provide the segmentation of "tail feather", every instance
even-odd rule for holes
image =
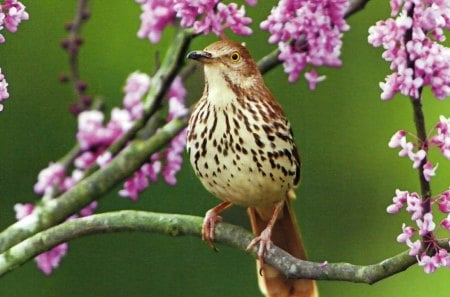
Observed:
[[[280,272],[274,268],[268,265],[264,265],[261,276],[260,271],[259,263],[257,263],[258,281],[261,290],[266,297],[314,297],[318,296],[318,291],[314,280],[298,279],[288,279]],[[291,203],[291,199],[287,198],[284,204],[283,210],[272,230],[272,242],[277,246],[281,248],[297,258],[306,259],[306,253],[302,241],[299,228],[297,223],[295,214],[292,209]],[[259,235],[266,227],[272,212],[272,207],[262,207],[248,209],[254,235]]]

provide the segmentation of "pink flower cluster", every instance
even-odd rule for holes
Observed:
[[[393,203],[387,207],[387,212],[393,214],[398,213],[406,204],[406,211],[411,214],[411,220],[416,223],[414,227],[403,224],[402,231],[397,238],[397,242],[405,244],[409,249],[409,255],[417,257],[419,266],[423,266],[425,273],[431,273],[440,267],[450,267],[450,256],[445,248],[439,245],[439,239],[435,236],[441,227],[450,232],[450,190],[446,191],[431,200],[431,205],[438,204],[440,211],[448,216],[441,220],[438,225],[434,222],[433,209],[428,212],[424,213],[423,201],[419,194],[415,193],[411,193],[397,189],[396,194],[393,198]],[[430,239],[423,241],[417,238],[413,242],[413,238],[416,234],[420,236],[426,236]],[[444,240],[448,241],[448,237]]]
[[[313,67],[324,66],[329,66],[336,67],[341,65],[340,55],[340,51],[342,44],[342,32],[347,31],[349,27],[344,18],[347,9],[349,4],[347,0],[327,0],[323,1],[309,0],[280,0],[277,6],[272,9],[271,13],[266,20],[261,23],[260,27],[270,33],[269,43],[277,43],[280,50],[279,59],[283,61],[284,68],[285,72],[289,74],[289,81],[293,82],[297,80],[301,71],[309,64]],[[315,88],[316,83],[324,79],[324,77],[318,77],[316,72],[313,70],[310,72],[306,72],[305,77],[309,81],[311,90]]]
[[[62,258],[67,254],[68,248],[68,243],[62,243],[56,246],[55,246],[46,252],[42,253],[35,257],[35,260],[39,269],[46,275],[51,275],[53,269],[58,267],[60,263]],[[22,204],[19,203],[14,206],[16,213],[16,219],[20,220],[32,214],[35,209],[34,205],[30,203]],[[74,219],[80,217],[87,216],[91,215],[97,206],[97,202],[95,201],[90,204],[81,210],[79,214],[72,215],[68,220]]]
[[[150,182],[157,182],[157,176],[161,173],[166,183],[170,185],[176,185],[176,180],[175,175],[180,171],[183,160],[181,155],[185,149],[186,141],[186,131],[185,129],[175,136],[171,141],[166,149],[152,155],[149,162],[145,164],[129,179],[124,184],[124,189],[120,190],[119,194],[124,197],[128,197],[136,202],[138,195],[149,186]],[[173,82],[168,93],[169,108],[167,121],[184,116],[189,112],[185,105],[185,101],[186,91],[183,85],[181,78],[177,77]]]
[[[8,31],[12,32],[16,32],[20,23],[24,20],[29,20],[29,15],[25,10],[25,6],[20,2],[16,0],[5,0],[5,4],[0,4],[0,32],[5,26]],[[0,43],[4,43],[6,38],[0,33]]]
[[[400,148],[399,155],[401,157],[408,157],[413,163],[412,167],[415,169],[420,169],[421,162],[427,157],[428,149],[437,147],[442,155],[450,161],[450,118],[447,118],[441,115],[438,122],[432,131],[434,134],[430,132],[429,138],[422,145],[422,147],[417,148],[416,145],[411,142],[406,140],[407,132],[403,130],[397,131],[391,138],[388,145],[391,148]],[[434,166],[428,159],[423,166],[423,177],[429,182],[432,176],[435,176],[438,165]]]
[[[9,94],[7,88],[8,84],[4,76],[1,72],[1,67],[0,70],[0,102],[7,99],[8,97],[9,99]],[[0,103],[0,111],[4,110],[3,109],[3,105]]]
[[[16,0],[5,0],[5,4],[0,4],[0,31],[6,27],[7,30],[11,32],[16,32],[21,21],[29,19],[29,15],[25,10],[25,6],[20,2]],[[1,72],[1,67],[0,69],[0,102],[8,98],[9,98],[9,94],[7,88],[8,84],[4,76]],[[0,32],[0,44],[6,42],[4,37]],[[0,103],[0,111],[4,110],[3,109],[3,105]]]
[[[243,5],[239,9],[236,3],[224,4],[217,0],[198,0],[194,1],[180,0],[136,0],[137,3],[141,5],[141,25],[138,33],[138,37],[143,38],[147,38],[153,43],[159,42],[163,30],[169,25],[173,25],[178,19],[182,28],[194,27],[195,33],[209,34],[211,31],[217,35],[221,35],[226,28],[230,28],[235,33],[241,35],[248,35],[253,32],[248,26],[251,22],[250,18],[245,16],[245,9]],[[247,2],[252,5],[256,4],[256,0],[248,0]]]
[[[450,29],[450,1],[412,0],[391,0],[392,18],[377,22],[375,26],[370,27],[368,41],[375,47],[383,46],[385,50],[382,56],[385,60],[391,63],[390,68],[394,72],[386,77],[386,81],[379,84],[382,90],[381,99],[390,99],[398,92],[406,96],[410,96],[416,99],[420,97],[419,92],[422,88],[429,85],[435,96],[440,100],[450,96],[450,49],[439,43],[445,41],[444,29]],[[411,32],[412,36],[406,40],[406,32]]]
[[[411,214],[411,220],[416,223],[416,227],[407,226],[403,223],[402,232],[397,238],[397,241],[405,244],[409,247],[411,256],[417,256],[419,265],[424,267],[426,273],[434,272],[438,267],[450,267],[450,257],[445,249],[439,245],[439,241],[444,239],[437,239],[436,234],[441,227],[450,232],[450,189],[444,192],[435,197],[430,198],[430,201],[424,201],[418,193],[405,191],[401,191],[397,189],[396,194],[393,198],[393,203],[387,207],[387,212],[391,214],[398,213],[406,204],[406,211]],[[428,160],[424,161],[428,154],[428,150],[438,148],[442,155],[450,161],[450,119],[440,115],[440,120],[429,134],[428,139],[418,148],[411,142],[407,141],[406,136],[410,133],[400,130],[394,134],[388,144],[392,148],[400,148],[399,156],[404,157],[409,157],[413,164],[413,168],[418,169],[422,168],[425,180],[429,182],[432,176],[436,174],[437,165],[433,167],[432,163]],[[441,220],[439,224],[436,224],[433,217],[433,205],[437,205],[440,212],[445,214],[447,217]],[[427,241],[411,240],[416,233],[420,236],[427,236]],[[424,211],[424,205],[430,203],[431,207],[428,211]]]
[[[116,108],[112,110],[110,120],[104,125],[104,113],[94,110],[79,113],[77,139],[83,152],[74,161],[74,169],[71,175],[67,175],[66,170],[61,163],[51,163],[39,173],[38,180],[34,187],[34,191],[38,194],[51,197],[58,193],[66,191],[75,185],[82,177],[84,171],[96,163],[102,167],[107,165],[114,158],[107,150],[110,145],[130,129],[134,122],[143,116],[143,106],[142,101],[143,97],[149,90],[151,82],[150,77],[144,73],[134,72],[128,78],[125,86],[124,109]],[[149,182],[156,182],[158,174],[162,174],[166,182],[173,186],[176,182],[176,174],[181,168],[183,159],[181,155],[185,148],[186,136],[186,131],[182,130],[170,143],[166,149],[151,156],[150,162],[145,164],[129,179],[124,183],[124,189],[119,191],[119,195],[137,200],[138,194],[148,187]],[[167,96],[169,108],[167,121],[184,116],[188,113],[184,100],[186,93],[181,78],[177,77],[172,84]],[[61,259],[67,252],[68,247],[67,243],[63,243],[36,257],[36,261],[40,270],[49,275],[59,264]],[[35,208],[33,204],[15,204],[16,218],[19,220],[31,214]],[[80,211],[78,215],[71,216],[68,220],[83,216],[90,216],[98,205],[95,201]]]

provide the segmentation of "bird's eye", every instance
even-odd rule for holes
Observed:
[[[237,62],[239,61],[241,56],[240,55],[238,52],[233,52],[230,56],[231,61],[236,63]]]

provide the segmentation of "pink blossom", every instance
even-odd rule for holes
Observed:
[[[439,267],[439,263],[438,259],[434,256],[431,257],[427,255],[425,255],[421,257],[421,258],[418,262],[419,265],[424,267],[424,272],[428,274],[431,273],[432,273]]]
[[[435,176],[437,167],[438,167],[438,163],[434,168],[433,165],[428,161],[424,164],[423,169],[423,173],[425,180],[429,182],[432,176]]]
[[[430,143],[439,147],[440,149],[441,154],[449,160],[450,160],[450,118],[447,118],[441,115],[439,119],[439,123],[436,126],[437,130],[437,134],[431,138],[431,139]]]
[[[143,113],[143,108],[142,99],[145,93],[149,90],[150,84],[150,78],[147,74],[136,71],[130,74],[127,80],[126,84],[124,88],[125,96],[123,100],[124,107],[127,109],[130,114],[132,119],[135,120],[142,117]]]
[[[147,38],[153,43],[158,43],[161,38],[162,31],[164,30],[166,26],[173,24],[175,20],[175,16],[176,12],[172,8],[174,4],[174,0],[136,0],[136,2],[140,3],[142,12],[140,17],[141,21],[141,25],[139,30],[137,34],[139,38]]]
[[[171,185],[176,185],[176,180],[175,175],[180,171],[182,163],[183,163],[183,159],[181,155],[184,151],[186,144],[186,129],[183,129],[177,136],[173,138],[166,152],[166,163],[162,171],[162,173],[166,182]]]
[[[396,189],[396,194],[393,198],[393,204],[389,205],[387,209],[387,212],[391,214],[397,213],[403,206],[405,202],[406,202],[409,195],[410,194],[406,191],[402,191],[398,189]]]
[[[59,163],[50,163],[48,167],[44,169],[39,173],[37,182],[34,186],[35,193],[39,194],[43,194],[47,196],[51,196],[54,191],[62,189],[62,184],[66,176],[65,170],[63,166]]]
[[[342,32],[347,31],[349,27],[344,18],[348,5],[348,1],[344,0],[331,0],[323,1],[301,0],[281,0],[276,7],[272,9],[271,13],[266,20],[261,23],[260,27],[270,33],[269,43],[277,43],[280,50],[279,59],[283,61],[284,68],[285,72],[289,74],[289,81],[293,82],[298,79],[299,74],[307,64],[314,66],[327,66],[336,67],[341,65],[340,55],[340,51],[342,44]],[[314,76],[311,76],[310,83],[314,86],[319,80],[314,81]],[[300,40],[305,42],[304,46],[297,46]]]
[[[315,90],[318,82],[320,82],[326,79],[326,76],[323,75],[319,77],[315,69],[313,69],[309,72],[305,72],[305,78],[307,79],[310,91],[311,90]]]
[[[141,18],[141,26],[137,35],[141,38],[147,37],[153,43],[159,42],[162,32],[167,26],[175,23],[176,18],[180,19],[180,24],[182,28],[193,27],[196,34],[208,34],[212,32],[217,35],[221,35],[225,28],[229,28],[235,33],[241,35],[248,35],[252,33],[251,29],[247,26],[251,23],[251,19],[245,15],[245,9],[242,5],[240,9],[235,3],[224,4],[217,0],[204,0],[198,1],[176,0],[170,0],[166,1],[160,0],[136,0],[141,6],[142,11]],[[252,5],[256,4],[256,0],[248,0],[248,3]]]
[[[35,257],[36,262],[38,267],[44,274],[49,275],[53,272],[51,271],[58,266],[62,258],[67,252],[68,247],[67,243],[63,243],[54,247],[48,251],[41,254]],[[33,213],[35,206],[29,203],[25,204],[21,204],[19,203],[14,206],[16,213],[16,217],[18,221],[24,218]]]
[[[6,99],[9,98],[9,94],[7,89],[8,85],[8,84],[4,76],[1,72],[1,67],[0,69],[0,102],[1,102]],[[0,112],[3,108],[3,105],[0,103]]]
[[[423,221],[422,219],[418,219],[416,222],[419,228],[419,234],[420,236],[424,236],[435,229],[436,225],[433,220],[433,216],[432,213],[426,213],[423,217]]]
[[[46,275],[50,275],[52,272],[54,268],[58,267],[62,258],[66,255],[68,249],[68,245],[67,243],[63,243],[54,247],[48,251],[41,254],[35,257],[35,260],[39,269]]]
[[[18,203],[14,205],[14,209],[16,214],[16,219],[19,220],[20,220],[29,215],[33,212],[35,207],[33,204],[29,203],[21,204],[23,203]]]
[[[171,121],[172,119],[179,118],[184,116],[188,113],[188,109],[186,108],[185,103],[186,90],[184,87],[181,77],[176,77],[173,82],[168,92],[169,109],[169,113],[166,121]]]
[[[444,213],[450,213],[450,190],[447,190],[440,195],[438,202],[440,211]]]
[[[79,213],[81,217],[84,217],[89,216],[93,214],[98,205],[98,202],[96,201],[92,201],[92,202],[82,209],[81,209]]]
[[[111,113],[111,119],[105,126],[103,125],[104,115],[102,112],[95,110],[81,112],[78,117],[78,127],[77,138],[82,149],[86,150],[98,147],[104,147],[108,146],[121,136],[132,126],[133,122],[131,114],[125,109],[114,108]]]
[[[441,222],[441,226],[443,226],[446,230],[450,232],[450,215],[448,215],[447,218],[443,219]]]
[[[419,168],[420,164],[421,164],[423,159],[426,157],[426,152],[422,149],[415,153],[413,152],[409,152],[408,154],[409,158],[413,161],[413,168],[415,169]]]
[[[5,14],[4,22],[4,26],[11,32],[16,32],[21,21],[30,19],[28,14],[25,10],[25,6],[20,2],[16,0],[6,0],[4,5],[0,7],[0,11],[4,12],[7,11]]]
[[[409,248],[410,248],[409,255],[412,256],[417,256],[419,253],[422,247],[421,241],[419,240],[415,240],[417,241],[412,242],[409,240],[407,240],[406,243]]]
[[[414,234],[414,228],[410,227],[411,226],[406,226],[404,223],[402,226],[402,232],[397,238],[397,242],[401,243],[405,243],[409,240],[411,239],[411,238]]]
[[[435,255],[436,262],[437,262],[439,266],[444,266],[442,267],[449,266],[450,264],[450,257],[447,250],[443,248],[439,248],[439,249]]]
[[[410,155],[414,157],[415,156],[413,152],[414,144],[410,142],[401,142],[401,147],[403,148],[399,151],[398,155],[401,157],[409,156]]]
[[[443,29],[450,29],[450,5],[448,1],[391,0],[392,11],[391,18],[377,22],[375,26],[369,28],[368,42],[375,47],[383,46],[385,50],[382,55],[385,60],[391,63],[390,67],[393,72],[386,77],[386,81],[380,84],[382,90],[381,99],[391,99],[397,92],[416,99],[420,98],[419,90],[429,85],[436,98],[443,99],[450,96],[450,49],[439,43],[445,40]],[[404,37],[407,30],[412,30],[412,39],[406,42],[400,42]],[[408,10],[413,9],[413,16],[409,17]],[[412,61],[412,64],[407,61]]]
[[[172,185],[176,185],[176,175],[179,171],[183,162],[182,154],[184,151],[186,143],[186,131],[182,130],[178,135],[173,138],[166,149],[158,153],[153,154],[150,161],[142,166],[135,174],[124,183],[124,188],[119,191],[119,195],[130,198],[135,201],[138,199],[138,195],[150,185],[150,182],[156,182],[158,174],[162,174],[166,183]],[[167,98],[169,105],[168,115],[165,121],[169,121],[184,116],[189,112],[185,105],[185,101],[186,91],[183,85],[181,78],[177,76],[174,80],[168,92]]]
[[[133,177],[130,178],[125,181],[123,189],[119,191],[119,195],[125,197],[129,197],[132,201],[137,201],[138,197],[138,194],[148,187],[149,185],[148,178],[147,178],[145,170],[141,167],[138,171],[134,173]],[[145,166],[146,164],[142,165]]]
[[[112,152],[106,151],[97,157],[96,161],[98,165],[102,168],[106,166],[106,165],[110,163],[113,157],[111,153]]]
[[[5,4],[0,4],[0,32],[5,26],[8,31],[13,33],[17,31],[18,27],[22,21],[29,19],[29,15],[25,10],[25,6],[20,2],[16,0],[5,0]],[[4,36],[0,34],[0,43],[6,42]]]
[[[405,146],[406,142],[406,136],[405,138],[406,132],[403,130],[399,130],[392,136],[389,142],[388,146],[391,148],[401,147]]]
[[[407,196],[407,206],[406,211],[412,214],[411,220],[415,221],[421,218],[423,213],[422,201],[417,193],[412,193]]]

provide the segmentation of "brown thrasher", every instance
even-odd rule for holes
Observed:
[[[317,296],[317,290],[314,280],[290,280],[269,265],[263,265],[262,258],[264,251],[269,248],[272,242],[297,258],[305,259],[306,257],[296,220],[290,200],[295,197],[293,189],[299,182],[300,174],[300,161],[289,124],[281,108],[268,89],[256,64],[245,47],[229,40],[221,40],[210,45],[203,51],[195,51],[188,54],[188,58],[199,61],[204,65],[205,85],[203,96],[196,105],[189,121],[187,147],[191,163],[197,175],[206,189],[224,202],[209,210],[205,216],[203,226],[203,238],[213,245],[215,224],[221,220],[219,213],[233,204],[248,207],[248,211],[256,238],[250,243],[248,249],[259,243],[258,255],[260,260],[258,264],[263,269],[259,275],[259,284],[263,293],[271,297],[308,297]]]

